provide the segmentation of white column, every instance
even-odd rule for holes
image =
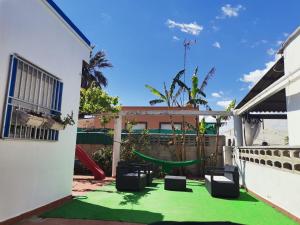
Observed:
[[[236,115],[233,116],[234,126],[234,134],[235,142],[235,146],[243,146],[243,135],[242,122],[242,118],[240,116]]]
[[[116,170],[118,163],[120,160],[120,153],[121,141],[122,123],[122,117],[120,114],[114,121],[114,139],[113,146],[112,163],[112,176],[115,177],[116,175]]]
[[[232,165],[232,161],[233,147],[231,146],[223,146],[223,155],[224,165]]]

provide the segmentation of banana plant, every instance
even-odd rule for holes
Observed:
[[[187,87],[189,86],[181,80],[179,79],[181,78],[176,79],[177,84],[186,91],[187,91],[188,95],[188,99],[186,103],[186,105],[192,105],[194,109],[199,109],[201,105],[203,105],[207,108],[208,107],[208,103],[206,99],[206,95],[204,91],[206,86],[207,86],[209,79],[211,79],[215,73],[215,71],[216,71],[214,67],[207,73],[204,79],[201,84],[199,84],[198,69],[198,67],[196,67],[193,75],[191,79],[191,87]]]
[[[202,82],[203,83],[199,83],[198,71],[198,67],[196,67],[194,71],[194,73],[191,79],[191,87],[190,87],[180,79],[176,79],[177,84],[182,88],[188,93],[188,99],[186,103],[186,105],[192,105],[194,109],[198,109],[199,110],[201,106],[204,106],[207,110],[211,110],[206,99],[205,89],[208,84],[208,82],[214,75],[216,70],[213,66],[209,71],[204,78]],[[197,142],[196,140],[197,148],[197,157],[200,158],[205,158],[205,151],[203,143],[203,137],[202,139],[203,132],[201,132],[201,128],[202,128],[205,121],[202,121],[202,126],[199,122],[199,118],[198,115],[195,119],[196,136]],[[201,175],[204,175],[205,161],[203,161],[203,167],[199,168]]]
[[[180,70],[175,76],[169,88],[168,90],[164,81],[163,88],[163,92],[165,93],[162,93],[153,87],[149,85],[145,85],[146,88],[150,90],[150,92],[158,98],[149,101],[150,105],[156,105],[154,104],[164,103],[169,107],[171,107],[179,104],[177,99],[179,97],[183,90],[183,88],[180,88],[176,91],[175,92],[177,81],[178,80],[180,80],[184,73],[184,70]]]
[[[155,88],[149,85],[145,85],[146,88],[150,90],[151,93],[157,97],[158,98],[152,99],[154,100],[149,101],[150,105],[155,105],[160,103],[164,103],[170,108],[174,106],[180,106],[178,99],[184,89],[183,87],[176,88],[177,84],[177,80],[180,80],[184,73],[184,70],[181,70],[175,75],[169,88],[166,87],[166,83],[164,81],[163,88],[163,93],[158,90]],[[171,144],[174,144],[176,148],[176,155],[178,160],[182,159],[181,158],[181,153],[177,145],[176,135],[174,123],[172,114],[171,116],[170,114],[170,121],[172,129],[173,136],[173,140]]]

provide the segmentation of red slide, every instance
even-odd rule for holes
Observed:
[[[105,174],[103,170],[93,161],[83,149],[80,145],[76,145],[76,150],[75,154],[78,160],[79,160],[91,171],[94,176],[95,179],[97,180],[101,180],[105,178]]]

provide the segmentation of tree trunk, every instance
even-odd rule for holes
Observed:
[[[196,151],[197,159],[200,159],[201,157],[201,140],[199,128],[199,118],[198,116],[195,118],[196,124],[195,128],[196,126]],[[200,174],[201,174],[201,167],[198,163],[197,165],[197,169]]]
[[[182,116],[182,147],[181,154],[182,152],[181,157],[184,162],[186,159],[185,139],[186,133],[185,118],[186,117]],[[185,170],[183,166],[180,173],[185,174]]]
[[[205,150],[205,134],[202,134],[200,135],[201,139],[201,148],[200,155],[201,159],[203,159],[200,164],[200,176],[203,177],[204,177],[205,173],[205,165],[206,165],[205,161],[206,157]]]
[[[172,115],[170,115],[170,121],[172,129],[173,137],[173,143],[175,147],[175,152],[177,161],[180,161],[181,159],[181,152],[177,142],[177,137],[176,133],[173,119]],[[180,174],[180,169],[179,172]]]
[[[218,162],[218,154],[219,142],[218,144],[219,140],[219,128],[217,125],[216,129],[217,133],[216,131],[216,142],[215,157],[215,166],[217,166]]]

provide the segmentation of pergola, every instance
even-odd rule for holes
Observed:
[[[121,136],[122,128],[122,118],[125,116],[143,115],[160,116],[164,115],[171,116],[231,116],[232,114],[231,112],[221,111],[208,111],[186,110],[144,110],[128,111],[122,110],[117,116],[117,117],[114,122],[114,135],[113,150],[112,171],[112,177],[116,176],[116,168],[120,159]]]

